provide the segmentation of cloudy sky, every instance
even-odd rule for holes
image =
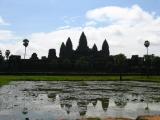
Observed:
[[[24,55],[24,47],[22,44],[22,40],[25,38],[31,40],[27,49],[27,56],[29,57],[33,52],[37,53],[39,57],[48,55],[48,49],[53,48],[57,49],[57,55],[59,54],[59,50],[61,43],[66,41],[68,37],[71,37],[73,43],[73,47],[75,50],[78,44],[79,38],[82,31],[85,32],[88,40],[88,44],[90,48],[96,43],[99,50],[101,49],[102,43],[106,38],[110,46],[110,51],[112,55],[123,53],[128,57],[134,54],[139,54],[137,55],[142,56],[147,52],[143,44],[145,40],[149,40],[151,43],[149,50],[149,54],[154,54],[160,57],[160,11],[159,7],[160,3],[160,0],[0,0],[0,49],[3,53],[7,49],[11,50],[11,54],[15,54]]]

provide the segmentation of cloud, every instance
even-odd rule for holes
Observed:
[[[88,23],[87,21],[85,25],[88,26],[95,26],[96,24],[96,22],[94,21],[89,21]]]
[[[75,23],[79,18],[80,20],[80,16],[69,17],[67,16],[63,16],[62,19],[63,22],[67,25],[68,25]]]
[[[158,51],[157,50],[159,49],[160,45],[159,34],[160,36],[160,16],[156,16],[156,13],[152,12],[153,13],[150,13],[144,10],[139,6],[138,5],[133,5],[132,7],[128,7],[108,6],[91,10],[89,10],[86,14],[86,18],[88,19],[88,23],[89,21],[94,22],[96,22],[97,26],[99,25],[101,27],[96,27],[98,33],[100,30],[102,35],[104,33],[108,34],[109,39],[108,40],[110,44],[111,48],[111,53],[113,54],[120,53],[120,52],[124,53],[128,56],[130,56],[133,54],[137,54],[141,55],[145,54],[145,49],[143,45],[144,41],[147,40],[151,41],[151,48],[150,53],[157,54],[155,55],[160,55]]]
[[[12,31],[8,30],[0,30],[0,41],[13,40],[17,39],[18,37],[14,35],[14,33]]]
[[[81,30],[81,28],[77,28],[79,27],[75,28],[71,28],[61,29],[51,32],[47,33],[33,33],[33,34],[29,36],[30,41],[30,45],[29,46],[33,48],[37,48],[32,52],[36,52],[41,54],[38,56],[46,56],[48,55],[48,51],[51,47],[52,48],[56,49],[57,53],[58,56],[59,54],[59,52],[60,46],[62,42],[66,42],[67,38],[70,37],[71,37],[73,44],[74,49],[75,47],[78,43],[78,39],[77,38],[79,37]]]
[[[154,15],[151,14],[143,10],[137,5],[134,5],[130,8],[125,8],[114,6],[105,7],[101,8],[96,8],[98,9],[91,10],[86,13],[86,17],[90,20],[94,20],[100,22],[111,22],[113,24],[129,24],[134,25],[142,23],[144,24],[145,23],[149,23],[154,20]]]
[[[88,44],[90,48],[96,43],[99,50],[100,50],[103,42],[105,38],[106,38],[110,46],[110,51],[112,55],[122,53],[126,54],[127,57],[131,57],[131,55],[136,54],[142,56],[146,54],[146,50],[143,44],[145,40],[149,40],[151,43],[149,50],[149,54],[154,54],[160,56],[159,50],[160,46],[160,41],[159,37],[160,33],[160,17],[155,14],[147,12],[137,5],[132,6],[127,8],[115,6],[108,6],[101,8],[97,8],[86,12],[86,19],[87,17],[86,23],[83,24],[86,26],[82,26],[76,27],[66,26],[58,28],[54,31],[49,32],[33,33],[27,37],[30,41],[29,45],[27,49],[27,54],[29,58],[33,52],[37,52],[39,56],[48,56],[48,49],[52,48],[56,49],[58,56],[59,52],[60,46],[62,42],[66,42],[67,38],[70,37],[73,43],[73,48],[76,49],[78,45],[80,35],[83,30],[86,35],[88,40]],[[5,44],[5,47],[11,49],[12,53],[24,55],[24,48],[21,41],[13,44]],[[0,47],[3,46],[1,42]],[[12,38],[13,36],[7,37]]]
[[[11,25],[5,21],[4,20],[0,15],[0,25]]]
[[[59,30],[60,30],[72,28],[68,25],[67,25],[65,26],[63,26],[56,29]]]
[[[145,40],[147,40],[151,41],[150,53],[153,53],[157,55],[160,55],[157,49],[159,49],[160,45],[159,35],[160,33],[160,17],[148,12],[143,10],[142,8],[137,5],[133,5],[132,7],[128,8],[119,7],[115,6],[109,6],[102,8],[93,9],[86,12],[86,16],[87,20],[84,27],[72,27],[66,28],[48,33],[37,33],[32,35],[30,39],[36,44],[40,47],[44,46],[46,46],[42,48],[56,48],[57,52],[57,56],[58,55],[60,46],[62,42],[65,42],[69,36],[70,36],[73,42],[74,48],[75,49],[77,47],[80,35],[83,30],[86,34],[88,40],[88,44],[90,48],[92,47],[94,43],[96,43],[99,50],[100,50],[103,42],[105,38],[106,38],[110,46],[111,55],[112,54],[124,53],[125,54],[129,57],[134,54],[138,54],[142,56],[146,53],[144,45],[143,45]],[[49,49],[45,49],[44,55],[46,55],[48,50]],[[111,23],[109,24],[103,24],[105,23]],[[40,50],[39,53],[41,53]]]
[[[7,49],[11,51],[11,54],[17,54],[17,50],[18,52],[20,48],[21,50],[21,48],[19,45],[20,42],[18,41],[22,39],[22,38],[17,36],[14,32],[7,30],[0,30],[0,49],[2,52],[4,57],[5,53],[5,52]],[[22,53],[21,55],[23,55]]]

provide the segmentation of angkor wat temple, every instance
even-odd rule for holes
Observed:
[[[98,51],[96,44],[94,44],[92,48],[89,48],[87,44],[87,39],[84,32],[83,31],[79,39],[79,44],[76,50],[73,50],[72,43],[71,39],[69,38],[67,39],[66,44],[64,43],[61,44],[59,57],[56,56],[56,50],[54,49],[49,49],[48,56],[48,57],[44,56],[43,55],[41,59],[38,58],[36,53],[33,53],[30,59],[21,59],[21,56],[15,55],[11,55],[5,60],[1,53],[0,56],[0,71],[1,73],[16,72],[43,72],[62,73],[107,73],[111,74],[116,73],[121,73],[146,74],[144,73],[148,72],[151,74],[159,74],[160,72],[160,57],[159,57],[152,55],[144,55],[144,57],[140,57],[137,55],[132,55],[131,59],[127,58],[124,54],[113,55],[110,55],[109,46],[107,40],[104,40],[101,50]]]

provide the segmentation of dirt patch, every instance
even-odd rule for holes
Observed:
[[[107,118],[105,119],[102,120],[132,120],[134,119],[124,118]]]
[[[135,120],[160,120],[160,115],[158,116],[141,116],[137,117],[137,119]]]
[[[114,118],[111,117],[103,119],[96,118],[92,118],[80,119],[83,120],[133,120],[135,119],[125,118]],[[136,117],[138,118],[134,120],[160,120],[160,115],[156,116],[142,116]]]
[[[124,118],[113,118],[109,117],[109,118],[102,119],[98,118],[92,118],[80,119],[83,120],[132,120],[134,119]]]

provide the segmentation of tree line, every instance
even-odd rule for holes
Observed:
[[[59,57],[56,56],[56,50],[54,49],[49,49],[48,56],[42,56],[41,60],[40,58],[39,60],[37,53],[33,53],[29,59],[25,59],[26,51],[26,49],[29,43],[29,40],[25,39],[23,41],[23,45],[25,46],[25,50],[24,59],[21,59],[21,56],[17,55],[10,55],[10,50],[6,50],[5,52],[5,56],[3,56],[1,50],[0,53],[0,72],[75,72],[80,73],[78,72],[85,73],[142,73],[159,74],[160,72],[160,57],[152,55],[144,55],[144,57],[140,57],[137,55],[132,55],[132,57],[131,58],[127,58],[124,54],[110,55],[110,52],[108,43],[106,38],[102,44],[102,46],[101,50],[98,50],[96,44],[94,44],[92,48],[88,47],[86,35],[83,31],[79,39],[79,43],[75,51],[73,48],[72,42],[70,38],[70,36],[67,40],[66,43],[62,42],[60,49]]]

